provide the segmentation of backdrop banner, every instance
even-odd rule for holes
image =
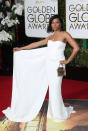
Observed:
[[[47,28],[49,21],[50,17],[54,15],[54,14],[58,14],[58,1],[56,0],[25,0],[25,32],[26,36],[31,37],[46,37],[50,34],[48,33],[47,32]]]
[[[70,33],[71,34],[73,38],[79,38],[88,39],[88,0],[66,0],[66,31]]]

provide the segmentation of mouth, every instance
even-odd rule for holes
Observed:
[[[55,28],[55,30],[59,28],[57,27],[53,27],[54,30]]]

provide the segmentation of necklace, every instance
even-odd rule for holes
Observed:
[[[57,39],[56,35],[57,37],[57,33],[55,34],[53,34],[53,39],[51,40],[55,41],[55,36]],[[61,32],[61,31],[60,30],[60,32]]]
[[[53,40],[52,38],[53,42],[55,39],[55,35],[53,35]]]

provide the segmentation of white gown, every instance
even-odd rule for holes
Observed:
[[[13,57],[13,75],[12,92],[11,107],[9,107],[6,109],[2,111],[7,117],[9,120],[17,122],[25,122],[33,120],[38,114],[41,108],[45,98],[47,91],[49,85],[49,99],[47,116],[48,118],[52,118],[55,121],[63,121],[70,117],[70,114],[75,112],[72,106],[66,107],[64,105],[61,93],[62,76],[59,76],[58,77],[56,68],[57,69],[59,65],[59,61],[61,60],[65,60],[64,52],[66,44],[64,42],[60,41],[56,41],[48,40],[47,47],[40,48],[28,50],[23,50],[14,52]]]

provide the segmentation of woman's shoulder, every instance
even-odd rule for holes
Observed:
[[[61,31],[62,34],[70,34],[66,31]]]
[[[70,33],[66,31],[62,31],[62,34],[64,38],[72,38],[71,34]]]
[[[52,39],[52,36],[54,35],[51,35],[47,37],[48,40]]]
[[[70,35],[70,33],[66,31],[60,31],[64,34],[62,35]]]

